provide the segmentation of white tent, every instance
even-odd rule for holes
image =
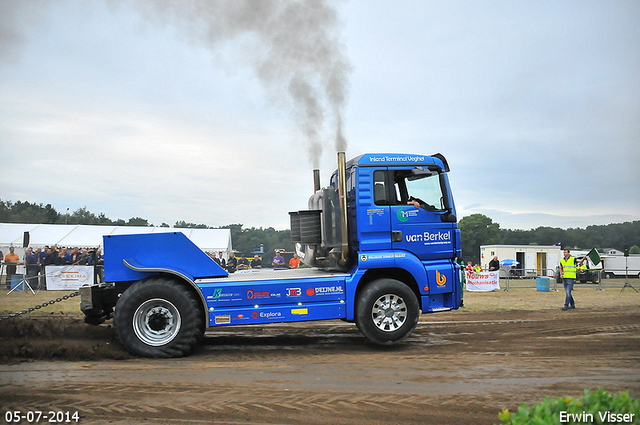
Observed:
[[[223,251],[225,258],[232,249],[231,233],[229,229],[184,229],[160,227],[114,226],[80,225],[34,224],[0,223],[0,249],[5,256],[9,251],[10,246],[15,247],[15,251],[22,259],[24,254],[23,242],[24,232],[29,232],[30,239],[29,246],[35,249],[53,245],[60,247],[101,248],[104,235],[112,235],[146,233],[182,232],[202,250],[209,253]]]

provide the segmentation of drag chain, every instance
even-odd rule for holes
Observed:
[[[36,310],[62,301],[80,295],[80,291],[76,291],[69,294],[41,304],[22,310],[18,312],[11,313],[8,315],[0,318],[0,322],[1,322],[10,318],[16,317],[24,314],[32,312]]]

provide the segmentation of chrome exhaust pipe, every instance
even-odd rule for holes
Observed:
[[[318,169],[314,169],[313,172],[314,193],[314,194],[318,192],[321,188],[320,177],[320,170]]]
[[[346,156],[345,152],[338,152],[338,184],[341,219],[341,257],[338,265],[343,266],[347,265],[348,251],[349,247],[348,242],[347,213],[346,179]]]

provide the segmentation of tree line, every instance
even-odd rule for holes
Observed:
[[[85,206],[70,213],[60,213],[50,204],[45,205],[19,201],[13,202],[0,199],[0,223],[50,224],[91,225],[142,226],[155,226],[146,219],[139,217],[132,217],[127,220],[121,219],[112,220],[103,213],[97,215],[89,211]],[[252,254],[253,250],[262,247],[267,256],[271,255],[277,249],[293,250],[290,234],[290,230],[276,230],[272,227],[264,228],[243,228],[243,224],[233,224],[217,227],[212,227],[205,224],[198,224],[179,220],[174,223],[173,228],[220,229],[230,229],[234,249],[248,255]],[[168,224],[163,222],[157,227],[172,227]]]
[[[481,214],[474,214],[463,217],[459,222],[459,228],[461,232],[463,256],[464,260],[477,262],[479,258],[480,245],[558,245],[564,247],[583,249],[597,248],[601,250],[608,248],[613,248],[622,251],[627,244],[630,248],[630,253],[640,254],[640,221],[627,222],[604,225],[594,225],[583,228],[570,228],[566,229],[542,226],[528,230],[501,229],[498,223],[494,223],[491,218]]]
[[[499,224],[493,222],[491,218],[481,214],[473,214],[460,219],[459,228],[461,232],[463,256],[464,261],[478,261],[480,245],[559,245],[565,247],[588,249],[595,247],[600,249],[611,248],[622,250],[626,244],[631,247],[630,253],[640,253],[640,221],[566,229],[542,226],[529,230],[501,229]],[[19,201],[15,202],[0,200],[0,222],[10,223],[60,224],[139,226],[153,226],[148,220],[140,217],[132,217],[127,220],[120,219],[112,220],[101,213],[97,215],[82,207],[71,213],[61,213],[49,204],[45,205]],[[230,229],[234,248],[239,251],[248,254],[262,246],[265,253],[270,254],[276,249],[293,250],[293,244],[290,240],[290,230],[276,230],[272,227],[264,228],[243,228],[243,224],[232,224],[216,227],[193,223],[180,220],[175,222],[173,228]],[[171,227],[163,222],[159,227]]]

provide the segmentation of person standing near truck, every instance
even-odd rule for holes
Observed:
[[[261,269],[262,267],[262,261],[258,255],[257,253],[251,261],[251,268],[257,269]]]
[[[300,265],[301,261],[297,254],[295,252],[293,256],[290,260],[289,263],[289,267],[292,269],[298,269]]]
[[[283,257],[281,256],[280,251],[276,250],[275,255],[275,256],[272,262],[272,266],[276,269],[283,269],[285,265],[285,261]]]
[[[33,253],[32,248],[27,248],[25,252],[24,261],[26,265],[27,275],[29,279],[29,285],[37,287],[37,276],[39,271],[39,267],[37,263],[37,258]]]
[[[562,310],[565,311],[569,309],[575,309],[575,301],[572,295],[573,288],[577,274],[577,266],[575,257],[571,256],[569,249],[564,249],[564,256],[560,261],[560,270],[566,295],[565,302]],[[584,259],[579,262],[581,265]]]
[[[489,271],[498,271],[500,267],[500,266],[497,255],[496,257],[495,255],[492,260],[489,263]]]
[[[237,265],[237,257],[236,259],[235,254],[232,250],[229,254],[229,257],[226,263],[226,266],[228,273],[233,273],[236,271]]]
[[[12,246],[10,246],[10,252],[6,255],[4,259],[6,266],[7,274],[7,278],[9,282],[12,275],[16,274],[17,263],[18,265],[20,261],[20,257],[15,253],[15,248]]]
[[[215,262],[223,268],[226,269],[226,261],[223,255],[223,253],[221,250],[219,253],[219,257],[216,257],[215,254],[214,254],[213,258]]]
[[[238,270],[245,270],[249,269],[249,266],[250,264],[248,260],[244,254],[242,254],[240,259],[238,260],[237,267]]]

